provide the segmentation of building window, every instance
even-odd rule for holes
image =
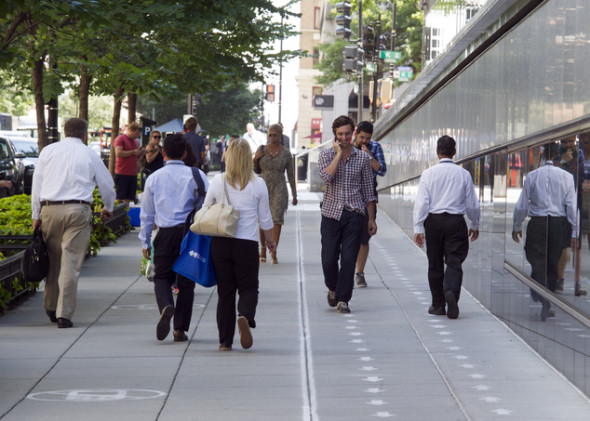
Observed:
[[[466,23],[470,21],[478,11],[479,9],[478,7],[472,6],[467,6],[465,10],[466,14],[466,19],[465,21]]]
[[[314,48],[313,51],[313,64],[314,66],[319,63],[319,50],[318,48]]]
[[[315,30],[319,30],[320,29],[321,19],[320,7],[315,7],[314,10],[314,28]]]

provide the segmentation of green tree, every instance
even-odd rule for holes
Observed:
[[[132,2],[124,0],[7,0],[0,5],[0,32],[5,34],[0,43],[0,67],[18,69],[23,89],[29,88],[35,95],[40,147],[45,144],[45,128],[44,103],[63,92],[65,86],[79,84],[79,111],[83,117],[87,111],[89,93],[112,95],[114,99],[112,126],[117,133],[122,98],[136,94],[158,97],[169,97],[174,93],[203,92],[221,88],[229,81],[261,80],[265,70],[281,59],[286,60],[296,54],[289,51],[274,53],[269,47],[274,41],[292,35],[292,28],[281,24],[275,16],[292,14],[286,8],[276,8],[270,0],[219,0],[215,2],[192,0],[180,2],[173,0],[140,0]]]
[[[8,70],[0,70],[0,113],[7,113],[16,116],[21,116],[26,114],[30,109],[34,102],[34,100],[30,92],[19,89],[13,76]]]
[[[223,90],[206,93],[202,98],[202,103],[199,107],[198,114],[198,118],[201,126],[213,137],[218,137],[225,134],[241,134],[245,132],[247,123],[254,121],[258,116],[262,114],[263,96],[263,92],[259,90],[250,91],[245,83],[241,83],[236,86],[228,86]]]
[[[215,138],[225,134],[241,134],[245,132],[245,128],[247,123],[255,120],[262,111],[263,94],[260,90],[250,91],[246,83],[230,84],[220,90],[216,90],[202,94],[201,103],[198,107],[197,116],[200,126],[210,135]],[[173,98],[160,100],[155,100],[145,96],[139,96],[137,107],[140,113],[151,118],[153,111],[155,115],[155,119],[160,125],[187,113],[187,100],[185,96],[179,95]]]

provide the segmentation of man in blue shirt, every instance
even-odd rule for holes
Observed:
[[[143,255],[148,260],[153,252],[155,269],[154,282],[155,294],[160,313],[160,318],[157,325],[156,334],[158,340],[165,340],[170,330],[170,321],[174,315],[174,341],[179,342],[189,340],[185,332],[189,330],[194,298],[194,282],[179,275],[177,285],[179,290],[175,308],[171,287],[178,277],[172,268],[180,253],[180,246],[185,234],[184,227],[187,216],[195,207],[198,197],[198,188],[191,168],[185,165],[182,160],[187,156],[186,139],[181,135],[167,136],[164,142],[163,154],[165,162],[164,167],[153,173],[146,181],[141,207],[141,227],[139,237],[142,241]],[[159,228],[151,248],[151,236],[154,223]],[[208,182],[205,174],[198,170],[206,188],[208,188]]]
[[[372,172],[374,191],[375,198],[378,198],[376,189],[377,185],[377,176],[384,176],[386,172],[386,167],[385,160],[381,145],[375,141],[371,141],[373,130],[373,125],[367,121],[360,122],[356,129],[356,135],[353,144],[356,148],[360,149],[369,155]],[[357,288],[367,287],[367,285],[364,274],[364,269],[368,258],[369,250],[368,219],[368,213],[365,213],[364,222],[364,228],[361,235],[361,243],[356,262],[356,268],[355,283]]]

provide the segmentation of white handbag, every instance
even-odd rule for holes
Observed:
[[[203,205],[200,210],[196,212],[192,223],[189,230],[196,234],[223,237],[235,238],[239,216],[239,211],[231,205],[227,191],[225,175],[223,176],[224,192],[224,199],[222,203],[216,203],[209,205]]]

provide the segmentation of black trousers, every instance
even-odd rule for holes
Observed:
[[[330,291],[335,291],[337,302],[348,302],[352,297],[356,261],[361,242],[361,230],[365,228],[363,215],[352,211],[344,210],[340,220],[333,219],[322,216],[320,229],[322,246],[321,255],[325,284]]]
[[[232,346],[235,332],[236,318],[236,294],[238,295],[237,308],[238,316],[245,316],[251,328],[256,327],[255,318],[259,292],[259,266],[258,245],[257,241],[219,237],[212,237],[211,244],[211,254],[216,273],[218,298],[217,315],[217,320],[220,344],[226,346]]]
[[[432,298],[432,305],[436,307],[444,307],[446,303],[444,296],[445,291],[452,291],[458,302],[460,295],[463,274],[462,265],[468,254],[468,230],[463,215],[444,214],[429,214],[424,223],[428,262],[428,277]]]
[[[557,267],[563,248],[570,247],[571,235],[571,229],[567,217],[535,216],[530,219],[527,226],[525,246],[525,254],[527,259],[531,265],[532,269],[531,277],[537,282],[544,286],[551,291],[555,292],[557,276]],[[530,291],[535,302],[538,300],[538,296],[534,291]]]
[[[174,300],[172,292],[172,287],[176,281],[179,292],[177,298],[173,324],[175,330],[188,331],[192,315],[194,295],[195,282],[176,274],[172,269],[173,266],[180,253],[180,247],[184,234],[184,226],[176,226],[178,227],[160,228],[153,242],[154,263],[155,267],[154,285],[155,295],[160,313],[163,308],[169,305],[174,306]]]

